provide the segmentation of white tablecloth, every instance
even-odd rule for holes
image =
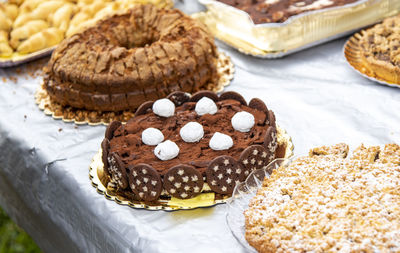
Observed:
[[[0,204],[17,223],[28,232],[45,252],[238,252],[244,251],[231,234],[226,222],[226,204],[211,208],[173,212],[138,210],[108,201],[91,186],[88,174],[88,167],[92,158],[98,150],[105,131],[105,126],[78,126],[60,121],[44,115],[35,104],[33,95],[41,79],[21,76],[16,83],[9,81],[0,83]],[[227,89],[239,92],[248,100],[258,96],[275,112],[278,122],[293,138],[296,155],[305,154],[311,147],[342,142],[350,144],[353,148],[361,143],[379,145],[391,142],[400,142],[400,89],[383,86],[361,77],[348,66],[343,55],[344,38],[281,59],[273,60],[259,59],[244,55],[220,43],[219,48],[231,57],[236,67],[235,78]],[[14,74],[13,69],[2,69],[0,73],[2,78]],[[189,6],[177,5],[191,13],[196,4],[190,2]]]

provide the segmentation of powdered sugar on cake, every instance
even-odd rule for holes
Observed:
[[[289,7],[288,11],[302,11],[318,9],[324,8],[325,6],[329,6],[334,4],[334,2],[330,0],[318,0],[311,3],[312,4],[307,4],[304,2],[299,2],[296,4]],[[304,5],[303,5],[299,3],[304,3]]]
[[[366,148],[362,146],[356,149],[351,158],[346,158],[348,147],[342,144],[336,146],[313,149],[308,157],[304,157],[297,159],[287,167],[282,167],[274,171],[269,178],[265,179],[262,187],[251,201],[249,207],[245,212],[246,222],[246,238],[252,246],[262,252],[300,252],[304,251],[323,252],[347,252],[351,251],[372,252],[400,252],[400,146],[393,144],[388,144],[381,152],[379,147]]]

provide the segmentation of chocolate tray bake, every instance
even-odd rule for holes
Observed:
[[[234,1],[235,7],[221,1],[211,0],[198,0],[208,8],[208,11],[194,14],[194,16],[206,24],[215,36],[222,41],[244,53],[266,58],[276,58],[343,36],[363,27],[376,23],[385,18],[399,13],[400,7],[400,1],[394,0],[378,0],[338,1],[344,5],[327,5],[323,9],[311,8],[302,11],[299,7],[291,8],[296,5],[287,5],[285,11],[278,9],[285,7],[278,4],[276,9],[266,9],[264,15],[259,7],[260,11],[253,11],[235,3],[240,1]],[[306,1],[279,1],[288,2],[300,5]],[[269,0],[270,3],[278,1]],[[328,3],[333,1],[323,1]]]

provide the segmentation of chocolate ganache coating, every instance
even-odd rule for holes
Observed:
[[[268,23],[281,23],[285,21],[290,17],[304,12],[322,9],[331,7],[340,6],[358,1],[359,0],[216,0],[246,11],[250,15],[252,19],[255,24]]]
[[[101,145],[108,149],[103,151],[103,155],[112,154],[117,154],[123,162],[123,169],[130,175],[129,169],[139,164],[145,164],[157,171],[164,182],[164,188],[169,194],[182,199],[193,197],[200,193],[203,180],[208,183],[212,191],[222,194],[231,194],[236,183],[243,180],[254,170],[262,168],[274,159],[277,146],[275,119],[271,123],[269,117],[274,117],[272,111],[268,110],[265,104],[260,99],[252,99],[248,106],[246,102],[239,94],[232,92],[227,92],[219,97],[210,95],[206,92],[202,91],[192,96],[197,102],[192,101],[189,95],[182,92],[175,92],[167,97],[176,105],[174,116],[168,117],[162,117],[155,114],[150,106],[124,124],[115,122],[109,125],[105,139],[109,140],[109,145]],[[145,145],[142,141],[142,132],[149,128],[155,128],[160,130],[164,136],[164,140],[173,141],[179,148],[179,153],[176,157],[169,160],[160,160],[154,153],[155,146]],[[196,122],[202,125],[205,135],[197,142],[185,142],[180,135],[180,129],[189,122]],[[236,113],[245,111],[254,116],[254,126],[247,132],[241,132],[234,129],[231,120]],[[218,109],[215,114],[197,115],[195,108],[201,97],[213,97]],[[225,150],[215,150],[210,147],[209,141],[216,132],[230,136],[233,141],[233,146]],[[108,164],[104,164],[105,170],[108,170]],[[135,192],[138,186],[133,186]],[[193,170],[198,171],[196,176]],[[113,172],[109,171],[111,178]],[[183,187],[189,190],[184,191]],[[181,174],[183,178],[178,178]]]
[[[61,104],[90,110],[111,111],[134,110],[143,102],[164,97],[174,91],[194,92],[204,88],[211,83],[216,84],[218,79],[217,67],[217,53],[213,38],[203,25],[178,10],[159,9],[152,5],[138,5],[124,14],[117,14],[106,19],[100,21],[94,26],[63,41],[55,50],[48,65],[45,69],[44,85],[51,99]]]

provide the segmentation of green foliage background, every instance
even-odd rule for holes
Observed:
[[[13,222],[0,207],[0,253],[31,253],[42,252],[27,233],[26,233]]]

